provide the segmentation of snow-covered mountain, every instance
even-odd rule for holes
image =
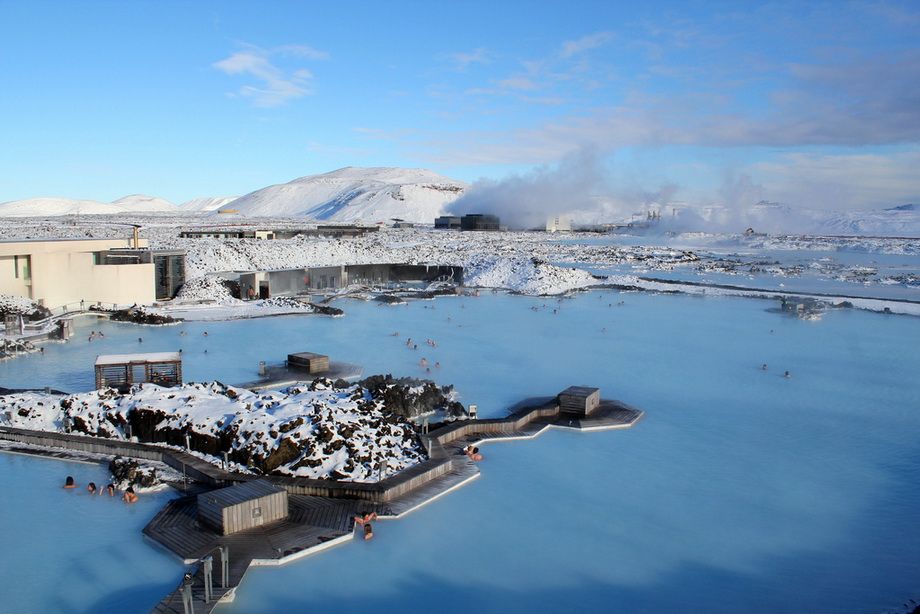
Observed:
[[[113,201],[111,204],[122,208],[126,211],[135,212],[163,212],[176,211],[178,206],[162,198],[140,194],[132,194]]]
[[[676,216],[668,212],[676,207],[662,207],[661,227],[716,232],[740,232],[750,227],[757,232],[776,233],[797,233],[827,235],[854,235],[904,237],[920,237],[920,207],[912,204],[873,210],[833,211],[794,207],[780,203],[762,201],[744,208],[733,208],[722,206],[696,207],[678,206]]]
[[[822,223],[819,230],[821,234],[848,235],[894,236],[913,237],[920,236],[920,206],[913,204],[906,204],[881,210],[865,211],[837,212],[830,215]]]
[[[191,213],[194,212],[208,212],[217,210],[232,202],[238,198],[237,196],[230,196],[228,197],[203,197],[192,199],[183,203],[178,206],[180,210]]]
[[[321,220],[374,222],[397,218],[409,221],[430,223],[443,212],[446,206],[462,194],[468,185],[423,169],[346,167],[332,172],[299,178],[287,183],[270,186],[243,196],[233,202],[232,208],[247,216],[304,216]]]
[[[50,197],[42,198],[34,198],[0,203],[0,217],[38,217],[80,214],[80,215],[103,214],[166,212],[178,210],[175,205],[164,199],[142,195],[130,195],[109,203],[91,200],[86,200]]]

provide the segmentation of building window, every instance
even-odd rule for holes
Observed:
[[[28,255],[18,256],[20,255],[13,255],[14,273],[14,277],[17,279],[21,277],[25,280],[31,280],[30,256]]]

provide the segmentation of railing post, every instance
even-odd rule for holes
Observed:
[[[209,555],[202,559],[204,582],[205,603],[209,604],[213,596],[213,577],[212,573],[213,569],[213,557]]]
[[[229,588],[229,550],[228,546],[220,546],[219,548],[221,555],[221,574],[222,588],[226,589]]]
[[[181,590],[184,614],[194,614],[194,608],[192,590],[192,585],[194,581],[194,576],[190,573],[186,573],[184,578],[183,585]]]

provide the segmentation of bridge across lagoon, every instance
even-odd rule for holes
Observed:
[[[633,427],[645,413],[617,400],[601,400],[595,408],[585,414],[567,413],[559,397],[527,399],[514,407],[506,418],[450,422],[420,437],[429,459],[395,475],[375,483],[359,483],[278,476],[257,476],[226,471],[184,451],[159,445],[130,442],[59,433],[0,427],[0,439],[14,445],[41,446],[41,451],[31,447],[21,451],[71,458],[86,455],[122,456],[165,463],[200,483],[195,493],[170,500],[142,531],[146,537],[193,567],[174,591],[164,597],[152,611],[183,614],[211,612],[220,601],[231,601],[248,568],[253,565],[281,565],[350,540],[354,535],[355,515],[373,511],[385,519],[398,518],[477,478],[481,470],[463,451],[469,445],[534,438],[552,427],[590,431]],[[266,480],[287,491],[288,517],[274,523],[226,535],[199,521],[197,494],[254,480]]]

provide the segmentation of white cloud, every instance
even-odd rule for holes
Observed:
[[[589,35],[587,35],[578,39],[565,41],[562,45],[559,55],[562,58],[569,58],[582,53],[602,46],[611,40],[614,35],[610,32],[599,32]]]
[[[485,48],[477,48],[469,52],[460,52],[449,54],[449,59],[454,63],[457,70],[464,71],[468,69],[471,64],[487,64],[491,61],[491,57]]]
[[[242,75],[254,78],[257,83],[242,85],[235,94],[252,100],[255,105],[261,107],[273,107],[283,105],[291,100],[311,94],[312,90],[310,86],[313,76],[312,72],[302,67],[282,68],[272,61],[273,57],[292,56],[314,60],[327,59],[329,54],[303,45],[287,45],[268,50],[252,45],[246,45],[244,49],[236,52],[224,59],[214,63],[213,67],[229,75]]]

